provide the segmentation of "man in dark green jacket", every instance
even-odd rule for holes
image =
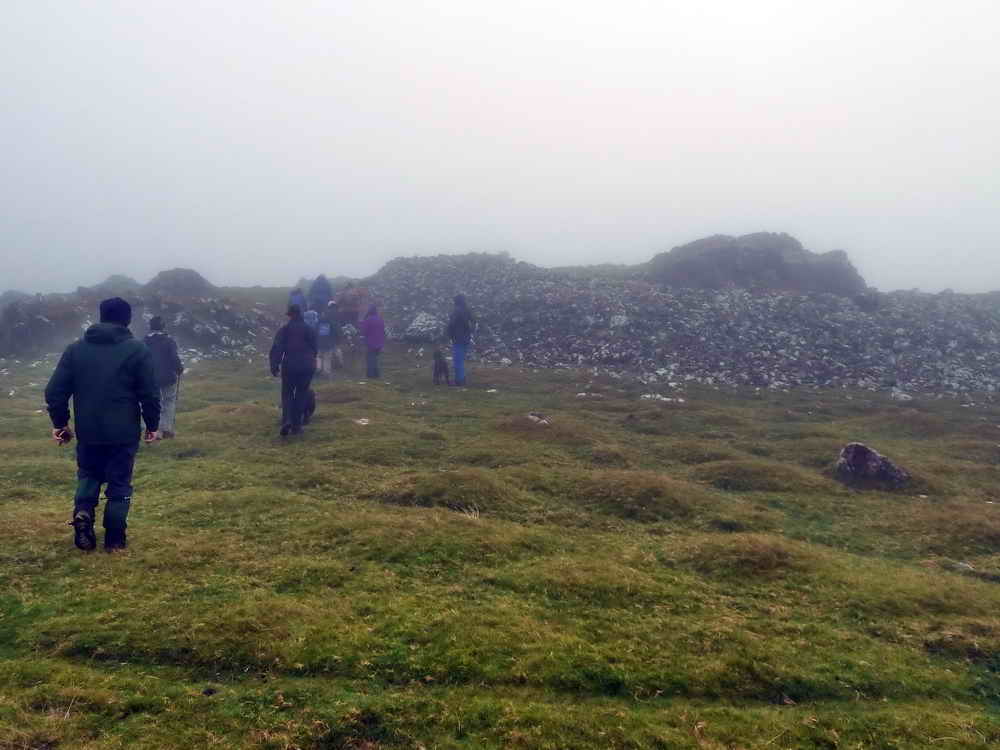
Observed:
[[[72,397],[77,443],[78,484],[74,500],[73,524],[75,545],[84,550],[95,549],[94,518],[102,484],[106,484],[104,517],[105,547],[108,551],[126,548],[126,521],[132,497],[132,472],[141,436],[148,443],[156,439],[161,407],[152,354],[143,343],[133,338],[128,326],[131,321],[131,306],[120,297],[102,301],[100,308],[100,323],[89,328],[83,337],[66,348],[46,388],[45,397],[53,427],[52,436],[60,446],[72,441],[73,433],[68,426],[70,417],[69,402]],[[146,428],[143,436],[140,427],[140,413]]]

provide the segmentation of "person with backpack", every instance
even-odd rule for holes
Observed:
[[[454,299],[454,308],[449,321],[447,332],[452,342],[454,377],[454,385],[463,387],[466,383],[465,361],[471,341],[475,324],[475,320],[463,294],[457,294]]]
[[[379,358],[385,344],[385,322],[378,313],[376,304],[372,304],[369,308],[366,316],[360,325],[360,332],[366,343],[366,350],[367,378],[377,378],[381,377]]]
[[[317,331],[317,335],[319,355],[319,365],[318,372],[327,376],[327,378],[332,379],[334,361],[338,359],[337,354],[337,349],[340,331],[339,330],[337,303],[334,301],[330,301],[324,314],[319,320]]]
[[[270,366],[273,377],[282,377],[282,423],[279,434],[283,437],[302,432],[303,418],[308,404],[311,382],[315,374],[317,350],[316,332],[304,322],[301,309],[295,305],[290,305],[287,312],[289,322],[280,328],[276,334],[270,352]]]
[[[131,321],[131,306],[123,299],[116,297],[100,302],[100,322],[88,328],[83,337],[66,348],[45,389],[45,398],[52,425],[52,438],[60,445],[67,445],[75,436],[69,425],[71,400],[77,443],[77,482],[72,521],[75,546],[84,551],[94,550],[97,543],[94,528],[95,513],[104,484],[106,500],[103,519],[105,549],[110,552],[127,548],[127,519],[132,499],[132,476],[140,439],[150,443],[157,439],[161,406],[153,356],[147,346],[134,338],[128,328]],[[146,431],[141,430],[140,417]]]
[[[171,439],[175,437],[175,418],[180,379],[184,371],[175,340],[165,333],[163,318],[155,315],[148,323],[150,332],[143,341],[152,353],[158,386],[160,391],[161,411],[158,436],[163,439]]]

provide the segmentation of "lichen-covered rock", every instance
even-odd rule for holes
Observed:
[[[432,343],[440,338],[444,330],[444,323],[440,318],[425,312],[420,312],[412,320],[403,333],[404,340],[415,343]]]
[[[847,444],[841,451],[834,472],[836,478],[846,484],[856,487],[880,487],[888,489],[898,489],[906,485],[911,478],[908,472],[874,450],[861,443],[854,442]]]

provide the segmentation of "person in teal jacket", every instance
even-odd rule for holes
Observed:
[[[150,443],[156,439],[161,407],[153,357],[146,345],[134,338],[128,328],[131,321],[131,306],[122,298],[110,298],[100,303],[100,323],[90,327],[82,338],[66,348],[44,392],[52,425],[52,437],[60,446],[69,443],[75,435],[69,426],[71,398],[77,442],[77,482],[72,523],[76,547],[85,550],[95,549],[94,519],[102,485],[106,485],[103,523],[105,530],[105,547],[109,552],[127,547],[127,518],[132,498],[132,475],[140,438]],[[145,433],[141,431],[140,416],[145,425]]]

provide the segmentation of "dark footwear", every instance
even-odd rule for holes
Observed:
[[[89,551],[95,549],[97,543],[94,528],[94,520],[92,514],[84,510],[75,511],[73,521],[69,524],[74,527],[74,543],[80,550]]]
[[[126,530],[110,529],[106,529],[105,534],[104,548],[106,552],[112,552],[125,550],[127,546]]]
[[[283,437],[287,437],[292,430],[291,424],[286,423],[281,426],[280,431],[280,435]]]

